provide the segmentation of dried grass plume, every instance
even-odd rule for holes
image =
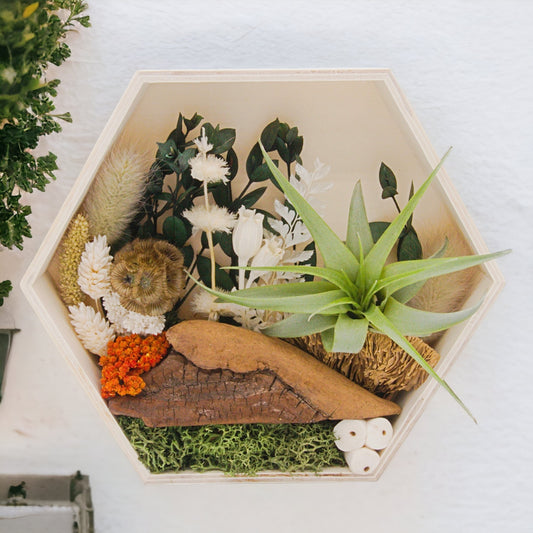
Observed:
[[[61,244],[59,260],[59,287],[62,299],[66,305],[74,305],[83,301],[83,294],[78,283],[78,269],[85,246],[89,239],[89,225],[87,219],[79,213],[71,222],[66,234]]]
[[[148,165],[145,156],[136,152],[133,148],[127,147],[115,149],[108,157],[98,172],[82,206],[82,210],[86,215],[89,222],[91,235],[106,235],[109,243],[113,244],[120,238],[135,215],[139,210],[142,198],[147,182],[147,173]]]

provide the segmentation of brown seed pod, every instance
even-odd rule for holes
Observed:
[[[110,274],[112,288],[119,295],[122,306],[129,310],[148,315],[159,315],[171,310],[174,304],[182,294],[185,278],[183,267],[183,255],[176,247],[165,241],[153,239],[136,239],[126,245],[115,255]]]
[[[428,375],[424,369],[408,354],[387,336],[369,331],[363,349],[358,354],[344,353],[329,353],[325,351],[320,336],[316,334],[300,338],[286,340],[306,351],[329,366],[376,395],[389,399],[393,397],[397,392],[413,390],[420,386],[426,379]],[[432,367],[436,365],[440,357],[438,353],[418,337],[406,337],[409,341]]]

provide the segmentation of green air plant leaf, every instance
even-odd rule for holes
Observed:
[[[283,338],[295,338],[322,332],[334,327],[338,318],[333,315],[316,315],[312,316],[307,314],[294,314],[289,317],[265,328],[261,331],[266,335]]]
[[[450,152],[450,148],[417,192],[416,192],[403,209],[387,228],[365,258],[368,272],[367,289],[372,281],[379,279],[382,270],[385,265],[387,258],[413,211],[425,192],[440,169],[446,158]]]
[[[447,314],[430,313],[404,306],[405,299],[414,294],[427,279],[481,264],[507,252],[455,258],[442,258],[446,245],[429,259],[404,261],[385,266],[391,250],[403,231],[420,199],[438,172],[448,152],[416,193],[412,194],[406,206],[388,226],[374,244],[367,218],[360,184],[356,185],[351,202],[347,243],[344,244],[279,171],[259,142],[264,159],[276,182],[306,225],[323,257],[325,267],[294,265],[271,267],[244,267],[248,270],[281,271],[312,276],[321,280],[256,287],[226,294],[204,287],[209,292],[222,300],[254,308],[295,314],[263,330],[266,335],[292,337],[320,332],[325,350],[358,353],[364,344],[369,327],[386,335],[402,348],[429,374],[472,416],[459,398],[405,338],[404,334],[424,335],[447,328],[471,316],[477,307]],[[280,124],[280,133],[288,137],[290,132]],[[389,181],[383,185],[390,188],[390,176],[383,174]]]
[[[353,277],[357,274],[358,266],[358,262],[354,255],[342,242],[339,238],[308,203],[303,198],[288,181],[274,164],[260,143],[261,151],[275,180],[282,189],[285,194],[302,219],[316,243],[323,257],[326,266],[334,266],[339,270],[345,271],[349,276]]]
[[[377,306],[371,306],[365,314],[369,321],[375,329],[386,335],[409,354],[429,374],[451,395],[472,419],[476,423],[478,423],[470,411],[462,401],[451,388],[446,381],[441,378],[417,351],[412,345],[383,314]]]
[[[357,181],[355,187],[350,206],[346,242],[347,246],[359,261],[361,257],[359,247],[359,239],[365,256],[369,252],[373,245],[373,240],[371,230],[368,221],[362,193],[361,181]]]

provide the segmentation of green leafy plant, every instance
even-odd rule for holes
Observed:
[[[262,270],[283,271],[311,275],[320,279],[302,283],[257,287],[225,294],[205,288],[223,300],[254,308],[290,313],[294,314],[263,331],[268,335],[288,338],[320,333],[324,347],[329,352],[360,352],[370,328],[389,337],[418,362],[440,385],[444,387],[472,418],[472,414],[451,388],[422,357],[405,337],[407,335],[422,336],[449,328],[471,316],[479,306],[451,313],[433,313],[412,308],[406,305],[426,279],[475,266],[509,252],[506,251],[483,255],[452,258],[438,257],[387,264],[388,256],[421,198],[437,174],[449,152],[443,158],[423,184],[374,244],[364,203],[360,181],[356,184],[350,204],[346,245],[332,230],[284,177],[270,159],[266,152],[262,150],[273,177],[301,217],[312,235],[324,261],[324,266],[258,267]]]
[[[0,0],[0,244],[8,248],[16,247],[22,249],[23,237],[31,237],[31,229],[27,219],[32,209],[21,202],[21,191],[31,193],[36,189],[42,191],[54,176],[57,167],[55,154],[50,153],[37,157],[31,151],[36,148],[41,137],[62,130],[58,120],[71,121],[70,113],[54,114],[53,97],[57,95],[58,79],[44,80],[44,74],[49,64],[60,65],[70,54],[70,48],[64,41],[64,36],[78,24],[89,27],[89,18],[82,14],[87,7],[83,0],[51,0],[36,2],[21,0]],[[57,14],[59,10],[64,10],[62,15]]]
[[[412,222],[413,214],[411,214],[398,238],[397,255],[398,261],[421,259],[423,255],[422,247],[415,229]],[[396,177],[391,169],[386,164],[382,162],[379,171],[379,182],[382,189],[382,199],[391,198],[399,214],[401,210],[396,198],[398,194]],[[369,223],[372,236],[374,242],[376,242],[389,225],[389,222],[378,221]],[[414,195],[414,186],[412,182],[411,185],[409,199]]]

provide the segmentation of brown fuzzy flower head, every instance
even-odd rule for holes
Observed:
[[[136,239],[123,247],[115,256],[110,273],[112,289],[119,295],[121,305],[131,311],[151,316],[160,315],[171,310],[174,304],[182,294],[185,277],[183,267],[183,256],[179,250],[168,242],[154,239]]]

